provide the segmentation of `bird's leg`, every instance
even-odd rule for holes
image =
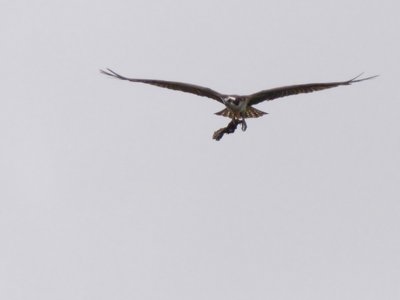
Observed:
[[[243,125],[241,127],[242,131],[246,131],[247,127],[247,122],[246,124],[245,118],[241,118],[243,119],[239,122]]]

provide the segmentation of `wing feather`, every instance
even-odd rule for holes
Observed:
[[[337,82],[319,83],[302,84],[298,85],[293,85],[275,88],[261,91],[254,94],[249,95],[249,105],[254,105],[264,101],[269,101],[274,99],[288,96],[303,93],[309,93],[322,90],[336,87],[344,85],[350,85],[353,83],[359,82],[377,77],[377,75],[365,78],[358,78],[363,74],[361,74],[356,77],[346,81]]]
[[[101,73],[116,78],[123,80],[148,84],[160,87],[189,93],[210,98],[222,103],[222,100],[225,95],[219,93],[209,88],[187,83],[170,81],[159,80],[149,79],[140,79],[128,78],[121,75],[109,69],[106,70],[108,71],[100,70]]]

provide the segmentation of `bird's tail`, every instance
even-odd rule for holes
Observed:
[[[249,107],[245,112],[241,113],[242,117],[247,118],[257,118],[269,113],[264,112],[253,107]],[[235,118],[235,114],[230,110],[226,108],[214,114],[227,117],[233,119]]]

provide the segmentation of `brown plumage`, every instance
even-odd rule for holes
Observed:
[[[346,81],[323,83],[314,83],[294,85],[280,87],[261,91],[254,94],[249,95],[250,100],[249,105],[254,105],[264,101],[268,101],[276,99],[282,97],[304,93],[309,93],[322,90],[351,84],[367,80],[372,79],[379,75],[372,76],[365,78],[357,79],[363,74],[361,74],[351,79]]]
[[[169,89],[180,91],[210,98],[224,104],[226,108],[215,114],[231,118],[229,119],[240,121],[234,123],[235,125],[242,124],[242,131],[246,130],[247,126],[245,120],[247,118],[257,118],[268,114],[253,107],[252,106],[264,101],[270,101],[279,98],[302,93],[308,93],[336,87],[343,86],[375,78],[376,76],[372,76],[364,78],[360,78],[361,74],[349,80],[344,81],[321,83],[312,83],[286,86],[264,90],[248,95],[232,95],[222,94],[209,88],[187,83],[171,81],[148,79],[138,79],[125,77],[109,69],[106,71],[100,70],[101,73],[118,79],[147,84]]]

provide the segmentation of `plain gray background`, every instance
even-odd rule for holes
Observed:
[[[219,299],[400,299],[400,207],[399,32],[398,1],[337,0],[333,1],[177,1],[39,1],[2,0],[0,15],[1,48],[0,131],[0,299]],[[248,122],[248,130],[224,137],[219,143],[211,139],[212,132],[228,123],[227,119],[212,114],[224,108],[214,100],[154,87],[115,80],[100,74],[97,70],[107,67],[131,77],[185,81],[210,87],[224,93],[246,94],[277,86],[300,83],[346,80],[364,71],[366,76],[380,74],[375,80],[315,93],[288,97],[257,106],[271,114]]]

